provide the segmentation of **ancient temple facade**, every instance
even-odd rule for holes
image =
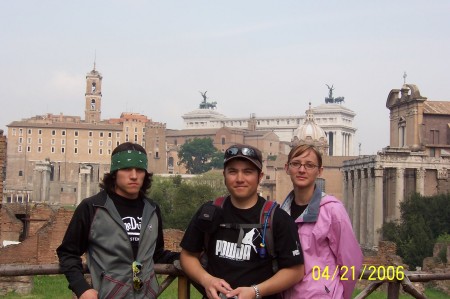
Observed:
[[[376,246],[381,237],[380,230],[384,222],[400,218],[400,203],[407,197],[414,193],[429,196],[450,192],[450,184],[448,180],[448,172],[450,168],[450,102],[442,101],[431,101],[421,95],[417,86],[412,84],[404,84],[400,89],[391,89],[385,105],[390,112],[390,144],[376,155],[372,156],[363,156],[351,160],[345,161],[342,169],[343,175],[343,198],[353,224],[354,231],[361,244],[369,248]]]

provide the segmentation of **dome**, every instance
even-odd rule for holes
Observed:
[[[315,123],[313,111],[311,107],[311,102],[309,108],[306,112],[306,117],[305,122],[298,127],[294,132],[294,136],[291,143],[292,146],[295,146],[299,144],[311,144],[316,146],[320,148],[322,153],[328,153],[328,146],[327,137],[325,132],[320,126]]]

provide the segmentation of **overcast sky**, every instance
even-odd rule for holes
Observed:
[[[182,115],[197,108],[202,100],[199,91],[207,91],[208,101],[217,101],[217,110],[228,117],[269,116],[304,115],[310,101],[313,107],[323,104],[328,92],[326,84],[334,86],[334,97],[345,96],[345,106],[355,112],[356,139],[355,152],[361,142],[361,154],[374,154],[389,144],[389,112],[385,105],[390,89],[401,88],[405,70],[407,83],[416,84],[428,100],[450,100],[446,92],[450,83],[450,2],[446,0],[422,1],[407,0],[355,1],[280,1],[233,1],[169,1],[130,0],[124,1],[18,1],[0,1],[0,129],[6,130],[6,125],[13,121],[47,113],[84,116],[85,74],[92,70],[96,58],[96,68],[103,76],[102,118],[115,118],[125,111],[145,114],[154,121],[167,123],[167,128],[183,129]]]

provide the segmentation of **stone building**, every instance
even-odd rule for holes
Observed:
[[[4,134],[3,130],[0,130],[0,198],[2,198],[3,192],[3,183],[5,176],[6,155],[6,136],[4,136]]]
[[[362,245],[372,249],[381,238],[379,230],[384,222],[400,218],[399,204],[408,196],[415,192],[425,196],[429,196],[450,191],[450,183],[447,178],[450,167],[450,102],[438,101],[431,101],[421,95],[417,86],[412,84],[405,84],[399,89],[392,89],[387,97],[386,106],[390,112],[390,144],[376,155],[372,156],[364,156],[344,162],[343,171],[343,186],[344,200],[352,221],[354,230],[357,237]]]
[[[129,141],[141,144],[148,151],[149,159],[149,169],[155,172],[165,172],[166,167],[165,134],[165,124],[152,121],[143,115],[135,113],[122,113],[120,118],[101,120],[102,94],[102,75],[96,70],[94,64],[94,69],[86,75],[85,106],[85,117],[76,116],[45,114],[13,122],[8,125],[7,167],[3,198],[3,202],[8,203],[29,201],[68,204],[74,205],[87,196],[95,194],[99,189],[98,185],[104,173],[109,171],[110,156],[114,148],[122,142]]]
[[[200,107],[183,115],[184,125],[186,129],[211,129],[225,127],[236,129],[246,129],[254,125],[256,130],[275,132],[281,142],[290,142],[295,135],[299,126],[303,124],[307,117],[302,115],[257,117],[255,114],[251,114],[249,118],[229,118],[217,111],[214,104],[208,109]],[[329,147],[328,149],[328,156],[350,156],[354,155],[356,129],[353,124],[353,120],[356,114],[334,99],[331,93],[331,98],[326,98],[325,103],[314,108],[310,108],[311,112],[315,115],[315,123],[324,130]]]
[[[339,199],[343,199],[342,188],[342,175],[341,168],[344,161],[355,158],[352,156],[329,156],[329,148],[328,139],[324,129],[316,123],[315,114],[310,104],[308,110],[306,110],[306,117],[304,122],[294,131],[295,133],[289,144],[288,150],[279,153],[276,160],[267,162],[265,179],[261,184],[266,190],[267,197],[274,199],[281,203],[289,192],[292,190],[292,183],[285,170],[285,164],[287,161],[289,151],[293,147],[299,144],[311,144],[317,147],[322,154],[323,172],[321,176],[316,182],[321,189],[326,193],[334,195]]]

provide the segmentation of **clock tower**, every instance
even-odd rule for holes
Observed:
[[[102,96],[101,89],[102,77],[100,73],[95,69],[95,62],[94,64],[94,68],[91,72],[86,75],[85,110],[85,121],[89,123],[96,123],[100,122],[101,118],[101,100]]]

